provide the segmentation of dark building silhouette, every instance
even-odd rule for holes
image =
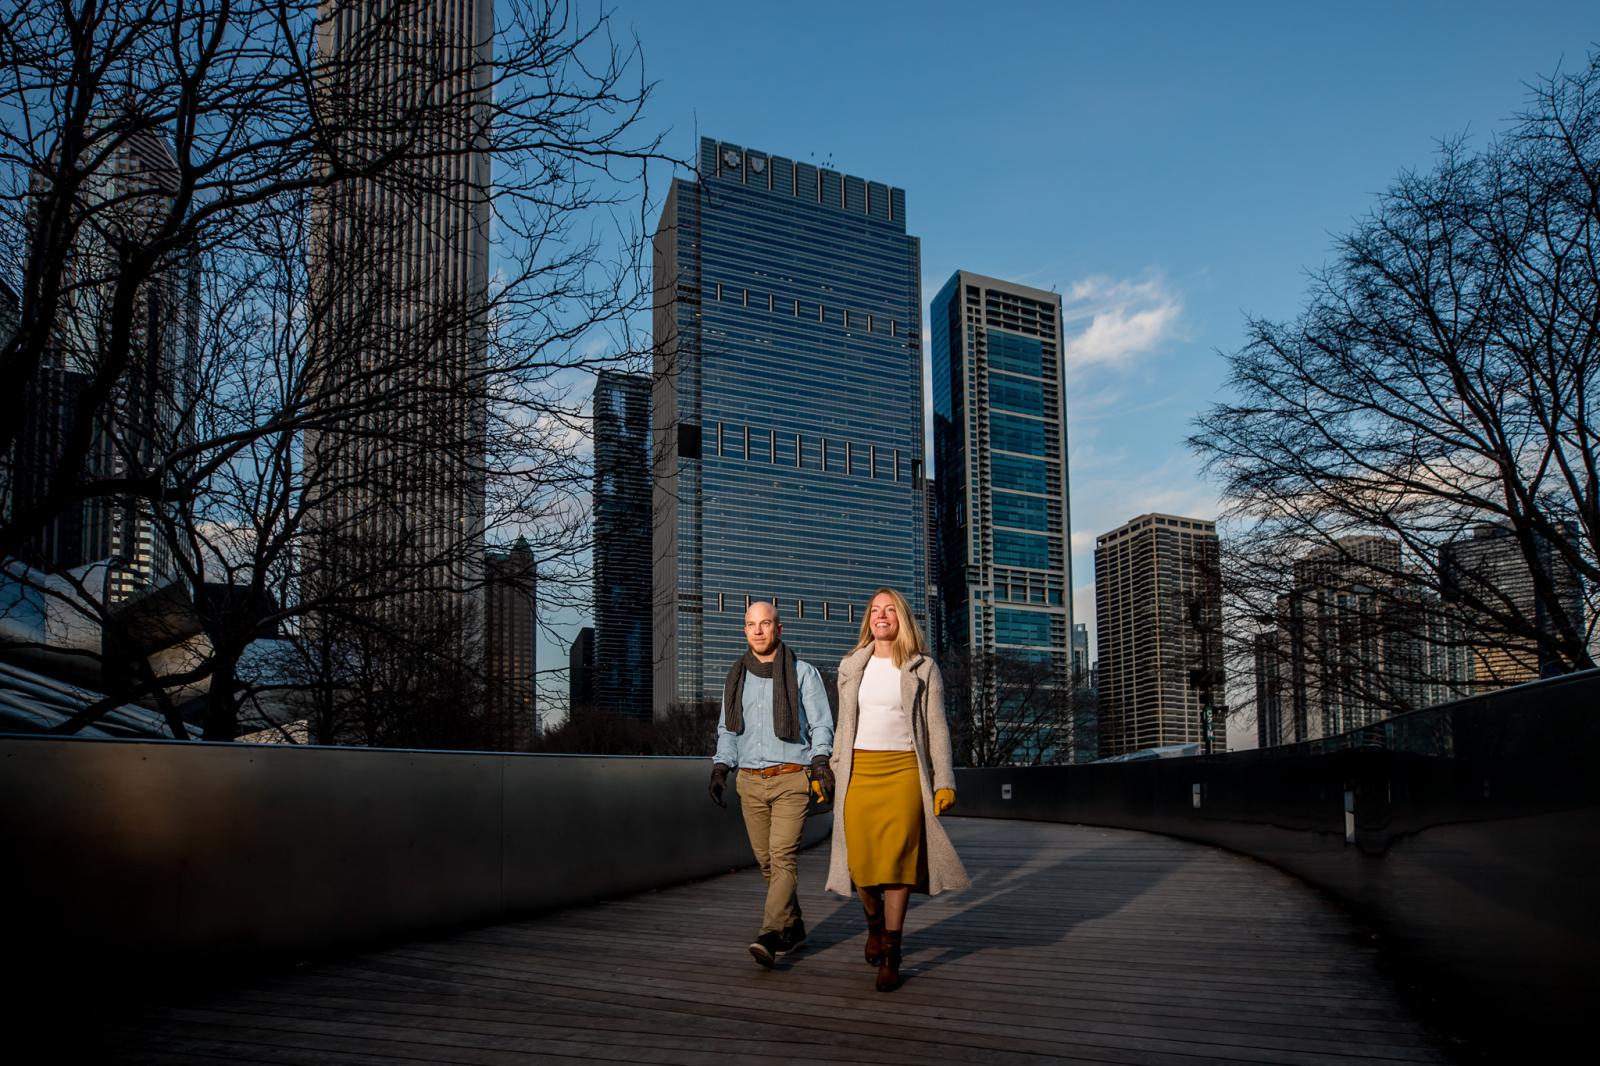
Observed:
[[[594,708],[601,713],[648,720],[652,717],[651,632],[651,488],[649,447],[651,382],[649,376],[602,370],[598,377],[593,404],[594,430]]]
[[[594,678],[595,632],[593,628],[585,627],[578,632],[569,650],[569,717],[576,719],[593,712],[594,700]]]
[[[534,557],[525,539],[520,538],[508,552],[487,552],[485,595],[485,704],[487,743],[492,750],[528,751],[537,732],[536,679],[536,574]]]

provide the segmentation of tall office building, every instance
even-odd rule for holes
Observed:
[[[1226,750],[1219,543],[1214,522],[1162,514],[1145,514],[1097,538],[1095,556],[1098,661],[1099,751],[1106,758],[1153,747],[1206,742],[1202,713],[1205,689],[1191,682],[1191,671],[1209,670],[1213,714],[1212,752]]]
[[[719,698],[726,671],[743,651],[742,615],[750,599],[775,599],[785,622],[785,639],[804,657],[827,668],[854,646],[865,604],[879,585],[896,587],[926,618],[919,243],[907,233],[903,190],[706,138],[700,142],[698,181],[674,181],[655,236],[655,580],[653,633],[657,715],[674,702]]]
[[[1072,679],[1075,687],[1090,687],[1089,638],[1087,623],[1074,623],[1072,629]]]
[[[1278,599],[1274,629],[1254,637],[1258,740],[1261,747],[1331,736],[1369,725],[1403,711],[1430,706],[1466,694],[1466,672],[1458,625],[1404,566],[1400,541],[1376,535],[1347,536],[1309,550],[1294,562],[1292,589]]]
[[[592,627],[583,627],[576,635],[569,649],[569,719],[575,719],[593,712],[594,701],[594,666],[595,632]]]
[[[939,579],[944,630],[951,651],[963,653],[976,663],[995,656],[996,670],[973,670],[974,684],[1004,684],[998,674],[1006,660],[1048,665],[1057,685],[1066,688],[1073,682],[1069,507],[1066,410],[1061,348],[1060,295],[960,270],[941,289],[930,308],[935,464],[941,568]],[[973,705],[995,699],[994,692],[968,692]]]
[[[126,362],[104,402],[98,405],[88,426],[78,425],[80,396],[101,376],[110,341],[110,309],[120,284],[123,258],[161,225],[173,206],[179,184],[178,165],[165,139],[147,128],[130,134],[84,182],[78,199],[89,217],[68,256],[62,306],[41,364],[27,385],[22,422],[2,476],[8,514],[47,494],[73,437],[89,435],[80,475],[87,480],[142,478],[191,437],[199,329],[199,276],[195,256],[187,251],[169,254],[135,288]],[[159,516],[146,504],[108,495],[74,503],[40,526],[23,549],[29,562],[53,571],[115,558],[105,583],[108,602],[115,605],[140,591],[176,582],[183,574],[171,540],[158,531]]]
[[[355,175],[316,192],[312,202],[309,375],[313,403],[329,410],[305,436],[305,491],[310,539],[304,558],[307,587],[350,604],[387,630],[441,637],[472,659],[481,641],[488,274],[489,117],[493,0],[395,0],[385,3],[323,0],[318,25],[318,72],[336,159],[320,162]]]
[[[1565,562],[1548,539],[1535,538],[1531,564],[1509,525],[1486,522],[1474,528],[1472,536],[1455,541],[1441,549],[1441,566],[1448,597],[1461,603],[1472,688],[1485,691],[1558,674],[1563,670],[1559,659],[1526,633],[1512,633],[1506,624],[1506,616],[1520,619],[1543,632],[1555,632],[1559,611],[1579,634],[1585,633],[1584,587],[1581,575]],[[1536,569],[1554,591],[1555,605],[1539,600],[1535,584]]]
[[[594,705],[598,712],[649,720],[653,695],[651,666],[652,508],[649,448],[651,382],[649,376],[602,371],[598,376],[593,402],[595,471],[593,493],[594,537]]]
[[[487,742],[491,750],[528,751],[538,731],[536,677],[537,581],[534,557],[526,540],[521,537],[507,552],[486,552],[484,636],[485,658],[485,702]]]

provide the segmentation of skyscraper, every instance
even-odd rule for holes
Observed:
[[[601,712],[649,720],[653,695],[651,668],[651,473],[649,465],[650,376],[600,371],[593,399],[595,472],[593,494],[594,534],[594,707]]]
[[[569,649],[569,720],[593,713],[594,691],[594,661],[595,633],[593,627],[583,627],[576,635]]]
[[[1089,635],[1087,623],[1074,623],[1072,629],[1072,675],[1074,687],[1090,687]]]
[[[334,157],[319,163],[353,175],[315,193],[312,218],[309,381],[313,406],[327,411],[305,435],[308,549],[304,556],[307,586],[392,631],[425,631],[462,651],[477,646],[481,627],[488,278],[488,131],[493,21],[493,0],[404,0],[381,4],[323,0],[318,25],[318,73]]]
[[[1557,612],[1581,635],[1585,630],[1583,579],[1545,538],[1534,538],[1531,564],[1511,527],[1497,522],[1477,525],[1471,537],[1452,542],[1441,550],[1441,567],[1448,597],[1461,604],[1472,684],[1480,692],[1561,673],[1559,659],[1526,632],[1514,632],[1508,623],[1513,618],[1542,632],[1554,632]],[[1555,606],[1536,595],[1535,569],[1554,591]]]
[[[724,142],[701,140],[698,181],[674,180],[655,237],[655,580],[653,633],[657,714],[675,702],[719,697],[727,669],[743,651],[742,614],[751,599],[774,599],[784,619],[786,640],[803,656],[828,668],[854,645],[866,601],[879,585],[895,586],[925,618],[925,574],[919,243],[907,233],[903,190]]]
[[[534,557],[526,540],[520,537],[508,552],[487,552],[485,563],[485,705],[488,746],[493,750],[528,751],[537,732],[536,651],[537,580]]]
[[[1068,689],[1073,681],[1069,507],[1066,410],[1061,348],[1060,295],[960,270],[941,289],[930,308],[935,464],[942,571],[939,577],[944,631],[951,651],[973,663],[972,690],[964,695],[975,706],[991,701],[1006,663],[1024,661],[1049,668],[1057,686]],[[995,658],[994,670],[976,666]]]
[[[1206,742],[1202,711],[1208,690],[1214,707],[1212,752],[1226,749],[1222,707],[1224,691],[1219,545],[1214,522],[1162,514],[1145,514],[1097,538],[1095,555],[1100,755],[1107,758],[1157,746]]]
[[[1429,706],[1465,694],[1466,675],[1457,625],[1403,563],[1400,541],[1374,534],[1342,537],[1310,549],[1294,562],[1292,590],[1278,599],[1274,630],[1255,636],[1258,742],[1263,746],[1332,736],[1368,725],[1404,711]]]
[[[88,435],[80,469],[85,480],[143,478],[189,437],[197,370],[199,279],[195,256],[189,251],[167,254],[148,276],[136,279],[125,363],[89,425],[78,424],[80,396],[108,372],[105,360],[111,356],[111,310],[119,287],[129,284],[122,263],[130,248],[149,241],[172,209],[179,185],[178,164],[164,138],[146,127],[129,134],[84,182],[78,198],[87,217],[69,254],[61,310],[40,366],[27,384],[22,423],[3,478],[8,512],[26,506],[48,492],[72,439]],[[106,585],[108,600],[115,604],[144,589],[166,585],[182,576],[171,540],[158,532],[158,516],[148,505],[107,495],[72,504],[40,526],[25,548],[30,562],[55,571],[113,558]]]

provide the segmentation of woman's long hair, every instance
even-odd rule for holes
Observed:
[[[875,642],[870,630],[870,611],[872,601],[882,594],[891,597],[899,622],[899,631],[893,647],[893,661],[897,668],[903,667],[905,663],[918,654],[927,654],[928,650],[921,630],[905,598],[896,590],[889,588],[880,588],[870,598],[864,611],[856,651]]]

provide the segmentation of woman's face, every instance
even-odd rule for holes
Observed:
[[[893,598],[886,594],[880,593],[870,602],[868,619],[870,632],[875,640],[892,641],[898,637],[900,624],[897,611]]]

